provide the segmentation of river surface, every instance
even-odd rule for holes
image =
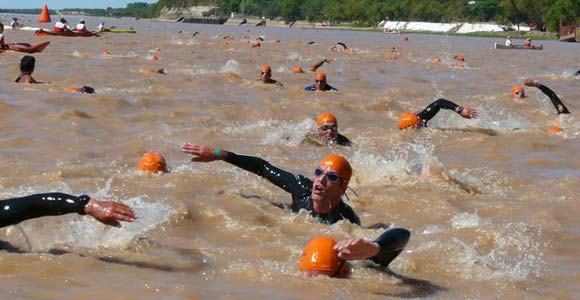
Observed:
[[[76,215],[39,218],[0,230],[0,238],[6,242],[0,254],[0,298],[5,299],[362,299],[580,299],[580,127],[580,78],[572,76],[580,67],[580,44],[539,41],[544,51],[493,50],[493,43],[502,39],[415,34],[394,36],[376,32],[306,30],[188,24],[106,19],[106,27],[135,28],[136,34],[105,33],[100,37],[37,37],[30,31],[5,29],[6,42],[52,42],[37,58],[34,78],[51,84],[21,85],[13,83],[19,72],[20,53],[10,51],[0,54],[0,129],[0,199],[40,192],[59,191],[124,202],[134,208],[141,219],[120,229],[106,227],[89,218]],[[371,268],[363,262],[354,262],[351,279],[308,278],[296,270],[302,249],[315,236],[328,235],[338,239],[353,237],[375,239],[383,230],[365,229],[343,221],[331,226],[318,223],[305,213],[295,213],[272,206],[271,202],[290,203],[290,195],[257,176],[222,162],[192,164],[179,147],[188,141],[263,158],[284,169],[310,176],[322,157],[333,152],[346,156],[354,168],[349,202],[366,226],[381,221],[409,229],[413,234],[407,248],[390,266],[395,275]],[[418,111],[440,96],[479,111],[480,119],[467,120],[450,111],[441,111],[426,129],[398,131],[396,123],[402,111]],[[328,110],[338,116],[340,132],[352,140],[354,147],[322,146],[309,139],[317,114]],[[531,76],[553,89],[567,103],[572,115],[558,115],[548,98],[536,88],[526,88],[526,99],[512,100],[510,90],[524,76]],[[326,56],[337,60],[320,68],[339,92],[306,92],[302,88],[313,83],[313,73],[293,74],[294,66],[306,68]],[[162,153],[168,161],[169,174],[147,175],[135,169],[140,155],[151,150]],[[284,87],[265,85],[257,81],[261,65],[268,64]],[[338,40],[355,49],[355,53],[336,53],[328,49]],[[93,86],[95,94],[69,93],[68,86]],[[466,57],[462,67],[453,66],[458,53]],[[167,75],[146,73],[146,68],[164,69]],[[100,19],[86,18],[89,29],[95,28]],[[258,36],[265,38],[258,49],[250,46]],[[564,129],[559,134],[546,131],[553,124]],[[40,26],[30,16],[26,26]],[[400,55],[388,51],[393,44]]]

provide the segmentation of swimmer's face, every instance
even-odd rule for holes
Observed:
[[[343,194],[346,190],[346,185],[337,171],[331,168],[319,166],[315,171],[314,176],[315,174],[312,191],[312,197],[322,211],[316,211],[320,213],[325,213],[330,211],[337,207]]]
[[[336,140],[338,136],[338,128],[336,123],[324,123],[324,124],[318,127],[318,133],[319,137],[323,138],[329,142]]]
[[[315,86],[317,90],[324,90],[324,89],[326,86],[326,80],[324,79],[315,79]]]
[[[263,81],[267,81],[271,79],[271,71],[262,71],[261,74],[261,80]]]

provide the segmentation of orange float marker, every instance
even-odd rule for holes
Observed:
[[[562,128],[556,125],[553,125],[548,128],[548,132],[555,133],[562,132],[563,130]]]
[[[41,23],[50,23],[51,21],[51,19],[47,5],[45,4],[41,12],[41,13],[38,18],[38,22]]]
[[[154,152],[150,152],[144,154],[140,159],[138,163],[138,169],[142,171],[146,171],[155,173],[162,172],[167,172],[166,163],[165,158],[161,154]]]

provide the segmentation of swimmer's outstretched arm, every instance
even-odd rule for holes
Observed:
[[[122,227],[119,221],[132,222],[137,218],[134,212],[127,206],[120,203],[109,201],[102,201],[93,199],[86,195],[78,196],[61,193],[46,193],[42,194],[35,194],[24,197],[1,200],[0,204],[2,208],[0,211],[0,227],[16,224],[26,220],[46,216],[50,216],[61,215],[71,213],[77,213],[83,215],[88,214],[104,224],[118,227]]]
[[[416,114],[421,120],[421,125],[426,126],[427,122],[433,118],[439,111],[441,109],[448,109],[454,111],[464,118],[470,119],[478,117],[478,113],[475,109],[467,107],[462,107],[446,99],[441,98],[429,104],[423,111]]]
[[[552,103],[556,109],[558,114],[569,114],[570,112],[563,102],[558,97],[555,92],[546,86],[537,81],[530,78],[523,78],[522,80],[525,85],[527,86],[531,86],[539,88],[543,93],[549,97]]]
[[[310,65],[309,71],[314,72],[325,63],[330,63],[336,59],[333,58],[326,58],[320,61],[319,61],[311,66]]]
[[[352,239],[340,241],[335,245],[334,249],[338,251],[338,256],[343,259],[350,260],[371,259],[376,263],[386,267],[393,260],[400,254],[410,239],[410,233],[408,230],[401,228],[393,228],[386,231],[374,241],[370,241],[363,239]]]
[[[192,162],[209,162],[217,160],[223,160],[238,167],[262,177],[266,179],[275,185],[292,194],[293,198],[303,191],[303,186],[313,185],[310,180],[302,175],[291,173],[273,166],[265,160],[257,157],[242,155],[219,149],[210,148],[206,146],[198,144],[185,144],[181,147],[183,152],[193,155]]]

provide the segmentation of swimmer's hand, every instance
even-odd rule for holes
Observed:
[[[102,201],[91,198],[85,207],[85,213],[93,217],[98,221],[106,225],[117,227],[121,227],[120,221],[127,222],[133,222],[137,217],[131,208],[124,204],[116,202],[108,201]]]
[[[214,161],[219,159],[220,157],[217,157],[217,153],[216,149],[210,148],[204,145],[196,144],[192,144],[186,143],[181,148],[182,152],[190,154],[194,156],[191,160],[193,162],[209,162]],[[226,152],[224,151],[220,151],[221,157],[222,159]]]
[[[473,119],[478,117],[479,115],[477,111],[474,108],[464,107],[463,111],[459,114],[464,118],[469,119]]]
[[[532,80],[534,79],[527,77],[525,77],[521,79],[524,84],[524,85],[528,86],[537,87],[539,83],[535,80]]]
[[[369,241],[364,239],[351,239],[347,240],[339,241],[334,247],[335,250],[338,251],[338,257],[345,260],[353,260],[366,259],[372,257],[376,255],[380,252],[380,247],[378,243]]]

